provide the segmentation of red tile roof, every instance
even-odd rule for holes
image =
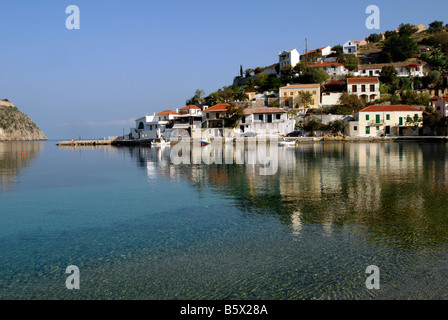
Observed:
[[[218,104],[203,110],[203,112],[226,112],[229,110],[226,108],[230,105],[227,104]]]
[[[278,108],[272,107],[267,107],[263,108],[248,108],[244,109],[244,114],[247,115],[255,114],[268,113],[283,113],[287,112],[283,110]]]
[[[185,110],[196,109],[200,110],[200,108],[194,105],[189,105],[180,109],[181,110]]]
[[[167,111],[163,111],[157,114],[156,115],[156,116],[169,115],[178,115],[180,114],[176,112],[171,110],[165,110]]]
[[[375,77],[364,77],[360,78],[348,78],[347,81],[348,84],[368,83],[379,83],[379,79]]]
[[[360,112],[384,112],[405,111],[413,111],[413,112],[417,111],[421,111],[423,110],[419,109],[406,105],[373,105],[365,108],[359,111]]]

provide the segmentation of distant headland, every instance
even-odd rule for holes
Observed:
[[[28,116],[24,114],[11,102],[5,99],[6,100],[0,100],[0,141],[44,141],[48,140],[44,133],[41,130]]]

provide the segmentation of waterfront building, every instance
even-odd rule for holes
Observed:
[[[423,123],[422,117],[423,115],[423,111],[413,107],[405,105],[371,105],[354,114],[354,121],[349,121],[345,132],[350,136],[362,136],[366,137],[373,136],[393,136],[414,135],[418,135]],[[411,119],[417,119],[420,120],[416,123],[409,121]]]
[[[135,129],[131,129],[130,139],[145,140],[157,139],[162,137],[166,130],[167,126],[172,123],[179,117],[179,113],[176,111],[170,110],[166,110],[151,116],[146,116],[136,119],[136,125]]]
[[[238,134],[249,133],[247,132],[255,133],[259,136],[269,135],[285,135],[295,129],[295,120],[288,120],[286,111],[279,108],[271,107],[265,107],[263,108],[248,108],[244,109],[244,115],[240,120],[235,132]]]

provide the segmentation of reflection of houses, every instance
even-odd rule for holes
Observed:
[[[266,107],[264,108],[250,108],[244,109],[244,115],[241,119],[237,128],[240,133],[254,132],[258,135],[277,134],[286,134],[294,130],[295,120],[288,120],[286,112],[278,108],[270,107]]]
[[[140,139],[144,140],[149,139],[156,139],[161,137],[165,131],[168,124],[172,123],[180,114],[175,111],[167,110],[152,116],[147,116],[140,118],[136,120],[136,129],[131,129],[130,138],[133,139]]]
[[[394,135],[400,136],[405,135],[413,135],[418,134],[418,128],[422,126],[422,122],[421,121],[415,125],[417,127],[411,127],[411,124],[407,121],[409,117],[413,119],[416,115],[421,120],[423,111],[406,105],[378,105],[364,108],[354,115],[355,117],[355,121],[350,121],[346,130],[348,135],[353,136],[371,136]]]
[[[364,78],[347,78],[347,90],[349,94],[355,94],[366,102],[370,102],[380,98],[380,84],[378,78],[374,77],[368,77]]]
[[[292,108],[299,104],[299,107],[303,107],[302,101],[301,97],[304,92],[307,92],[311,93],[312,97],[311,101],[308,107],[315,108],[319,106],[320,102],[320,84],[292,84],[294,85],[289,85],[279,88],[279,101],[280,107]]]

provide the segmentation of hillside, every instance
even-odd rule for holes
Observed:
[[[40,130],[38,126],[26,115],[21,112],[14,104],[8,101],[0,100],[0,141],[29,141],[48,140],[44,133]]]

